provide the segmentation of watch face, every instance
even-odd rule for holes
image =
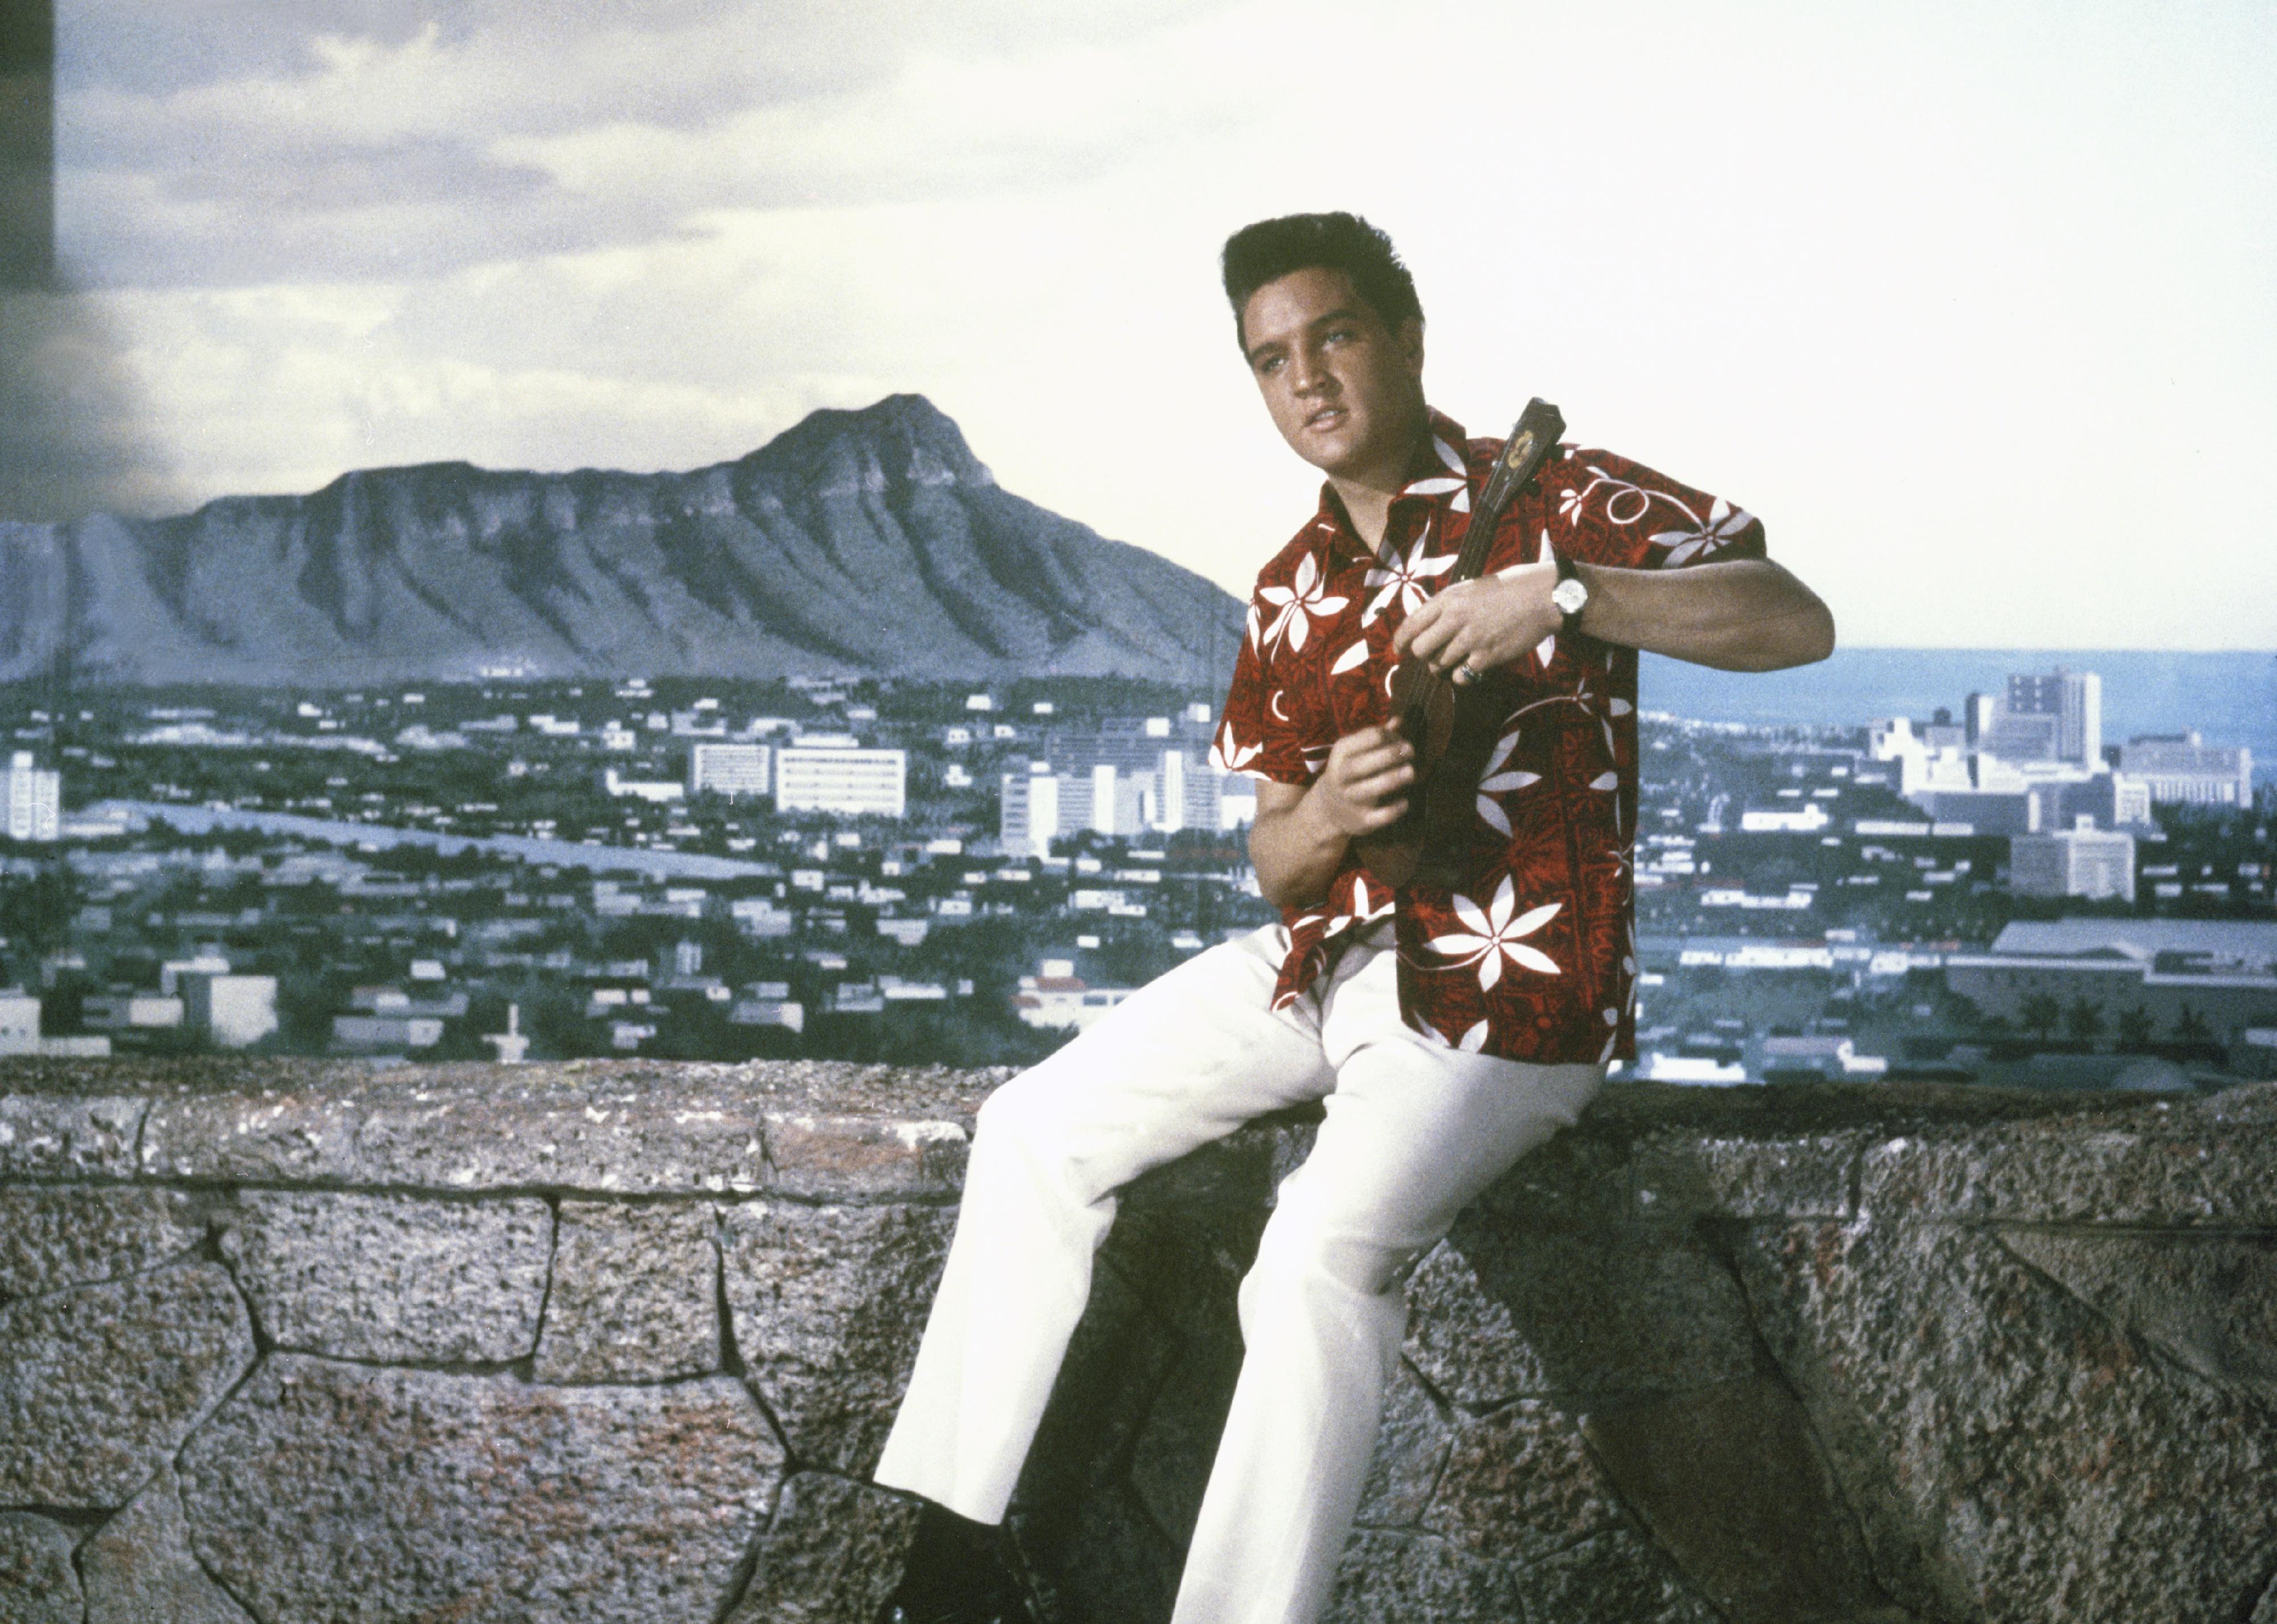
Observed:
[[[1568,578],[1558,583],[1550,594],[1552,603],[1562,612],[1569,615],[1579,612],[1586,603],[1588,596],[1586,586],[1577,578]]]

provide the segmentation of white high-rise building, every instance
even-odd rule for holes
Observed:
[[[4,779],[4,799],[7,836],[15,841],[52,842],[60,837],[60,773],[37,768],[31,751],[15,751]]]
[[[867,749],[810,743],[780,749],[773,762],[775,803],[779,811],[823,811],[857,815],[904,816],[907,752],[899,749]]]
[[[2048,732],[2048,755],[2055,759],[2092,766],[2101,761],[2100,678],[2097,673],[2059,670],[2045,675],[2010,675],[2002,718],[1995,722],[1996,731],[2005,722],[2022,726],[2025,718],[2052,718]],[[1995,744],[1979,744],[1997,754],[2010,754]],[[2030,759],[2017,751],[2015,759]]]
[[[770,789],[770,747],[749,743],[697,743],[690,748],[688,786],[690,795],[712,792],[731,797],[765,795]]]

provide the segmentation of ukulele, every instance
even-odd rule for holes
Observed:
[[[1367,870],[1397,890],[1417,881],[1453,889],[1467,879],[1457,865],[1474,812],[1474,799],[1502,721],[1509,714],[1511,680],[1504,671],[1487,671],[1460,685],[1421,660],[1410,658],[1396,667],[1390,688],[1391,707],[1398,730],[1415,748],[1415,775],[1408,792],[1406,810],[1398,820],[1353,842]],[[1565,425],[1558,408],[1537,397],[1531,400],[1500,453],[1473,510],[1450,584],[1475,578],[1482,570],[1500,521],[1511,502],[1529,485],[1557,445]]]

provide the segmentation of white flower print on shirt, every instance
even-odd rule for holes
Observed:
[[[1524,770],[1501,771],[1519,741],[1519,732],[1514,729],[1499,740],[1487,764],[1477,790],[1476,808],[1481,820],[1506,837],[1512,832],[1511,823],[1496,797],[1540,782],[1540,774]]]
[[[1449,506],[1453,512],[1467,513],[1470,508],[1466,465],[1458,452],[1444,439],[1435,434],[1432,443],[1435,453],[1450,470],[1451,477],[1436,477],[1413,481],[1403,488],[1402,494],[1437,495],[1453,492]]]
[[[1534,933],[1562,910],[1562,902],[1542,904],[1512,919],[1515,901],[1512,880],[1504,875],[1488,909],[1482,911],[1472,898],[1457,893],[1451,899],[1457,916],[1474,934],[1451,933],[1430,939],[1428,945],[1433,951],[1455,958],[1454,967],[1476,964],[1481,991],[1490,990],[1500,979],[1504,957],[1521,967],[1556,976],[1562,971],[1546,954],[1518,939]]]
[[[1649,538],[1653,543],[1669,545],[1672,549],[1661,562],[1664,568],[1676,567],[1717,553],[1734,540],[1753,522],[1752,515],[1719,498],[1715,499],[1707,522],[1690,530],[1671,530],[1656,533]]]
[[[1387,545],[1378,563],[1368,569],[1363,584],[1380,590],[1363,612],[1361,625],[1370,625],[1397,600],[1405,613],[1412,613],[1431,596],[1430,579],[1450,571],[1459,560],[1456,553],[1445,553],[1433,559],[1423,556],[1428,544],[1431,526],[1428,522],[1404,555]]]
[[[1216,764],[1223,770],[1254,777],[1265,776],[1248,766],[1261,751],[1262,744],[1243,745],[1238,743],[1229,721],[1222,728],[1212,752]]]
[[[1342,610],[1349,600],[1341,597],[1321,597],[1326,583],[1315,555],[1308,552],[1299,561],[1291,587],[1260,586],[1257,596],[1278,611],[1263,632],[1263,644],[1268,649],[1285,635],[1291,651],[1301,651],[1306,642],[1310,617],[1325,619]]]

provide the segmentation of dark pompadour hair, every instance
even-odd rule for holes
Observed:
[[[1423,315],[1412,275],[1401,261],[1387,234],[1355,214],[1337,212],[1283,216],[1246,225],[1229,237],[1221,254],[1223,284],[1236,319],[1238,340],[1243,311],[1249,298],[1262,286],[1297,271],[1319,267],[1344,271],[1359,296],[1394,331],[1409,316],[1420,320]]]

